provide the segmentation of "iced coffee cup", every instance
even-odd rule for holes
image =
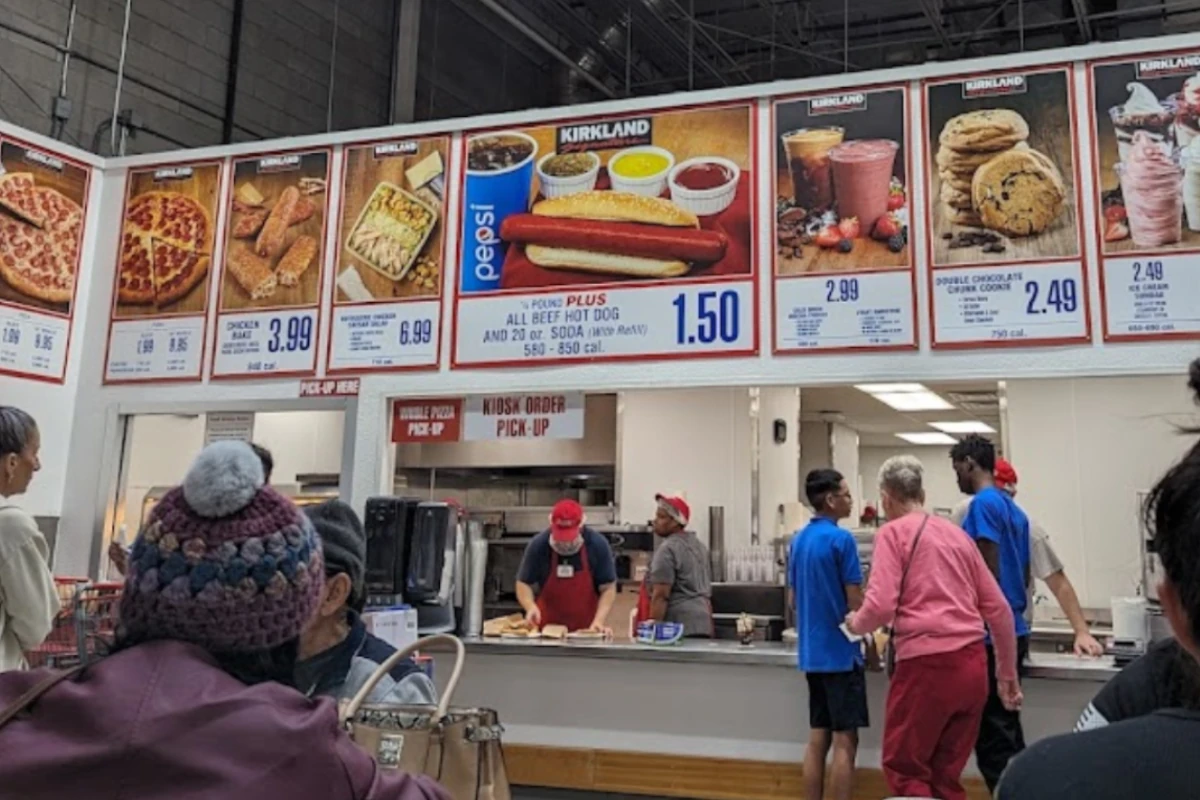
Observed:
[[[841,219],[857,217],[864,235],[869,235],[877,220],[886,213],[894,164],[899,145],[894,140],[853,140],[839,145],[829,152],[837,213]]]
[[[833,190],[829,156],[831,150],[842,143],[844,138],[844,129],[840,127],[822,127],[795,130],[783,134],[781,138],[787,158],[793,186],[795,204],[806,211],[823,210],[833,206]]]
[[[1180,241],[1182,234],[1182,171],[1172,158],[1163,152],[1159,143],[1146,131],[1138,131],[1133,135],[1127,161],[1116,166],[1129,223],[1130,234],[1134,244],[1140,247],[1158,247]]]

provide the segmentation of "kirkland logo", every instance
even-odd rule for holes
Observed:
[[[1154,59],[1139,60],[1136,65],[1136,72],[1139,79],[1171,76],[1196,72],[1200,67],[1200,54],[1191,54],[1191,55]]]
[[[839,95],[814,98],[809,100],[809,112],[810,116],[853,111],[863,111],[867,109],[867,101],[865,93],[852,93]]]
[[[24,154],[25,160],[45,167],[53,171],[62,172],[66,166],[63,161],[36,150],[26,150]]]
[[[378,145],[374,149],[374,154],[375,158],[388,158],[398,156],[407,156],[416,154],[418,150],[418,145],[416,142],[404,141]]]
[[[1025,76],[1021,75],[1012,75],[968,80],[962,84],[962,99],[971,99],[985,97],[1025,93],[1027,87]]]
[[[575,152],[595,150],[615,149],[652,144],[652,121],[649,117],[614,121],[565,126],[557,128],[557,152]]]
[[[258,161],[257,171],[260,173],[267,173],[293,170],[299,168],[302,158],[298,155],[282,155],[280,156],[272,156],[263,158]]]
[[[181,180],[191,178],[194,173],[193,167],[174,167],[156,170],[153,175],[153,180],[157,182],[164,181]]]

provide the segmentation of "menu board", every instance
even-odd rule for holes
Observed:
[[[1008,344],[1025,346],[1082,342],[1090,339],[1087,289],[1080,221],[1077,139],[1074,129],[1074,98],[1070,67],[1051,67],[1021,72],[997,72],[930,81],[924,84],[925,166],[933,347],[984,347]]]
[[[810,351],[909,349],[916,347],[914,257],[909,235],[911,158],[908,140],[907,87],[900,85],[776,100],[773,110],[775,152],[774,353]]]
[[[88,167],[63,156],[12,138],[0,139],[0,374],[28,377],[53,382],[64,382],[72,312],[91,173]]]
[[[337,250],[332,331],[327,369],[331,373],[437,368],[439,359],[442,279],[445,251],[446,168],[450,137],[441,136],[423,139],[392,141],[346,147],[342,185],[339,245]]]
[[[316,369],[330,150],[278,153],[234,160],[229,195],[212,372],[212,378],[256,376],[304,376],[313,374]]]
[[[1093,121],[1098,219],[1096,225],[1101,263],[1101,287],[1104,309],[1104,333],[1107,340],[1140,340],[1199,337],[1200,333],[1200,274],[1195,264],[1200,248],[1200,50],[1146,55],[1090,64],[1091,92],[1090,117]]]
[[[210,269],[215,249],[217,209],[221,176],[221,162],[210,162],[152,167],[128,173],[104,377],[104,383],[200,380],[202,371]]]
[[[755,125],[751,103],[577,119],[527,128],[474,132],[463,137],[465,171],[455,305],[454,367],[541,364],[612,360],[747,355],[758,351],[755,258]]]

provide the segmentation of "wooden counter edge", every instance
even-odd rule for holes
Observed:
[[[617,794],[628,794],[712,800],[791,800],[804,796],[801,764],[734,759],[691,757],[649,753],[506,744],[504,750],[509,777],[512,785]],[[889,796],[881,769],[858,768],[854,798],[864,800]],[[989,796],[981,779],[969,776],[964,781],[970,800],[986,800]]]

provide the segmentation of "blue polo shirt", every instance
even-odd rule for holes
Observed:
[[[1010,605],[1015,619],[1017,636],[1029,635],[1029,627],[1025,617],[1027,598],[1025,576],[1030,560],[1030,525],[1027,517],[1007,493],[994,487],[989,487],[976,494],[962,523],[963,529],[976,541],[981,539],[993,542],[998,546],[1000,568],[999,585]]]
[[[794,536],[790,549],[788,572],[788,585],[795,593],[799,669],[806,672],[831,673],[850,671],[863,662],[860,646],[848,640],[839,628],[849,611],[845,588],[849,585],[862,585],[863,579],[856,542],[851,533],[825,517],[816,517]]]

